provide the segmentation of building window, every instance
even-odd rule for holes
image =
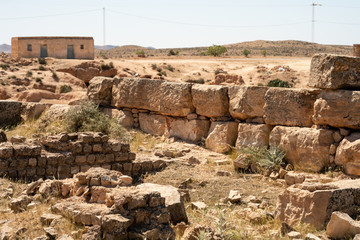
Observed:
[[[33,45],[29,44],[27,46],[27,51],[32,51],[32,46]]]
[[[80,45],[80,49],[84,49],[84,45]]]

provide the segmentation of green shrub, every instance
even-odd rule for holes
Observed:
[[[60,88],[60,93],[64,93],[71,92],[72,91],[72,87],[68,85],[62,85]]]
[[[165,71],[161,71],[156,74],[161,77],[162,76],[167,76],[167,73]]]
[[[179,51],[178,50],[174,51],[172,48],[171,50],[169,50],[168,56],[174,56],[179,55]]]
[[[289,88],[293,87],[293,84],[291,84],[285,81],[283,81],[279,79],[276,79],[269,81],[267,85],[269,87],[280,87]]]
[[[222,55],[226,53],[227,52],[227,48],[225,46],[219,45],[214,45],[210,47],[208,47],[207,51],[207,55],[209,55],[217,57]]]
[[[55,71],[53,69],[52,72],[52,76],[54,80],[59,80],[59,79]]]
[[[32,77],[33,73],[31,71],[27,71],[26,76],[27,77]]]
[[[44,66],[40,65],[39,68],[40,71],[45,71],[46,69]]]
[[[267,54],[267,51],[265,49],[261,51],[261,53],[265,58]]]
[[[162,72],[162,68],[161,67],[157,67],[156,70],[158,72]]]
[[[65,125],[65,129],[69,132],[88,132],[86,131],[101,132],[110,135],[110,137],[115,138],[124,142],[129,142],[129,136],[125,129],[114,119],[111,119],[103,113],[99,111],[98,105],[97,105],[90,101],[87,102],[70,109],[67,113],[64,121]]]
[[[46,59],[44,58],[38,58],[38,60],[39,64],[44,65],[48,64],[47,63]]]
[[[0,64],[0,66],[2,69],[6,71],[10,66],[7,64]]]
[[[172,72],[174,72],[175,68],[173,66],[169,65],[165,68],[168,70]]]
[[[38,77],[34,80],[37,81],[35,82],[42,83],[42,78]]]
[[[157,65],[156,64],[152,64],[151,66],[152,70],[156,70],[157,69]]]
[[[8,78],[12,79],[16,79],[16,77],[17,76],[13,75]]]
[[[246,57],[248,57],[251,52],[250,50],[246,49],[243,50],[243,55]]]
[[[136,55],[139,57],[145,57],[145,53],[144,50],[140,50],[136,52]]]

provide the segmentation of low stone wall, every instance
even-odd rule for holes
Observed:
[[[102,168],[120,171],[124,174],[136,177],[143,173],[157,170],[165,167],[165,162],[161,160],[153,161],[143,161],[139,162],[135,161],[136,155],[130,151],[129,145],[115,140],[109,140],[108,136],[101,133],[79,133],[71,134],[63,133],[58,135],[46,137],[37,143],[16,143],[6,142],[0,143],[0,175],[16,179],[17,178],[35,179],[44,178],[56,178],[61,179],[68,178],[79,172],[84,172],[93,167],[102,167]]]
[[[279,145],[287,154],[287,160],[301,169],[317,171],[334,163],[342,165],[349,174],[360,175],[360,158],[354,153],[350,153],[355,147],[345,150],[340,149],[351,143],[342,143],[343,139],[351,134],[352,143],[360,150],[360,139],[354,140],[354,135],[360,128],[360,90],[360,79],[359,74],[360,58],[320,54],[314,56],[311,63],[311,73],[309,85],[318,89],[295,89],[273,88],[253,86],[220,86],[170,82],[162,80],[155,80],[132,78],[95,78],[90,81],[88,97],[105,108],[105,112],[117,118],[128,127],[138,127],[145,132],[155,135],[171,136],[194,142],[206,139],[206,146],[214,151],[225,152],[233,145],[241,147]],[[341,155],[345,153],[354,156],[345,163],[334,159],[342,159]]]

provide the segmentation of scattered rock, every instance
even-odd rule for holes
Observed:
[[[208,207],[206,203],[199,201],[195,202],[191,202],[191,205],[192,209],[203,210],[207,209],[207,207]]]
[[[282,222],[281,229],[281,235],[284,236],[291,232],[297,231],[295,229],[285,222]]]
[[[25,210],[27,205],[31,202],[31,198],[26,195],[21,195],[20,197],[11,199],[9,205],[11,209],[12,210],[16,213],[21,212]]]
[[[230,190],[229,195],[227,199],[229,201],[234,204],[238,204],[241,203],[242,199],[242,197],[240,191],[234,190]]]
[[[56,239],[58,234],[54,228],[52,227],[46,227],[45,229],[44,227],[44,232],[45,230],[46,234],[50,240],[52,240]]]
[[[201,163],[199,159],[193,156],[189,157],[191,158],[188,158],[187,162],[190,164],[195,164],[193,165],[200,164]]]
[[[360,222],[358,222],[352,219],[348,214],[337,211],[336,211],[332,213],[330,220],[326,228],[326,232],[329,237],[338,239],[339,238],[343,239],[346,238],[353,238],[356,234],[360,234]]]
[[[296,231],[292,231],[287,234],[287,235],[289,238],[290,239],[301,239],[301,233],[300,233]]]
[[[51,224],[55,219],[59,219],[63,217],[61,215],[51,214],[43,214],[40,218],[40,220],[43,225],[47,225],[47,226],[51,225]]]
[[[305,236],[305,240],[321,240],[321,238],[320,238],[315,235],[311,233],[309,233]]]
[[[231,176],[231,173],[229,171],[223,170],[217,170],[216,173],[217,176]]]
[[[305,180],[305,176],[303,174],[294,172],[287,172],[287,173],[284,177],[287,185],[299,184],[304,182]]]

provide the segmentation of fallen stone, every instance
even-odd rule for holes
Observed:
[[[40,218],[40,220],[43,225],[47,225],[47,226],[51,225],[51,224],[55,219],[59,219],[63,217],[61,215],[51,214],[43,214]]]
[[[287,173],[284,177],[285,181],[287,185],[299,184],[304,182],[305,180],[305,176],[303,174],[294,172],[287,172]]]
[[[290,240],[291,239],[300,239],[301,237],[301,233],[294,231],[290,232],[287,234],[287,236]]]
[[[360,234],[360,222],[356,221],[355,221],[347,214],[342,212],[336,211],[332,213],[331,218],[326,228],[326,232],[329,237],[337,239],[344,239],[353,238],[356,234]]]
[[[356,132],[354,132],[349,136],[345,137],[341,142],[337,148],[335,158],[335,163],[338,165],[343,166],[346,174],[359,176],[360,174],[360,162],[357,161],[360,159],[360,133]]]
[[[237,137],[237,133],[238,123],[234,122],[212,122],[210,128],[208,135],[205,142],[207,148],[213,151],[220,153],[225,153],[229,151],[235,144]]]
[[[200,210],[204,210],[208,208],[206,207],[208,207],[206,203],[198,201],[196,202],[191,202],[191,205],[192,209]]]
[[[320,238],[315,235],[311,233],[309,233],[305,236],[305,240],[321,240],[321,238]]]
[[[325,54],[317,54],[313,56],[311,63],[309,86],[312,87],[327,89],[360,89],[360,78],[358,73],[360,72],[360,60],[358,57],[344,56]]]
[[[236,204],[241,203],[242,197],[240,191],[234,190],[230,190],[229,195],[227,199],[229,201],[234,204]]]
[[[217,176],[231,176],[231,173],[229,171],[223,170],[217,170],[216,173]]]
[[[200,164],[201,163],[200,160],[193,156],[192,156],[186,161],[190,164]]]
[[[333,131],[329,130],[309,128],[289,127],[276,126],[272,131],[270,135],[270,145],[277,146],[286,153],[285,157],[288,162],[299,169],[315,172],[320,171],[324,167],[328,165],[330,160],[329,148],[334,142],[332,135]]]
[[[11,199],[10,203],[9,204],[10,209],[14,211],[16,213],[21,212],[25,210],[27,205],[31,202],[31,198],[26,195],[22,195],[19,197]]]
[[[250,166],[250,162],[249,158],[250,156],[246,154],[242,154],[242,152],[233,162],[233,163],[235,170],[239,171],[240,170],[247,170]]]
[[[44,229],[44,230],[49,239],[52,240],[56,239],[58,234],[54,228],[52,227],[47,227],[45,228]]]

